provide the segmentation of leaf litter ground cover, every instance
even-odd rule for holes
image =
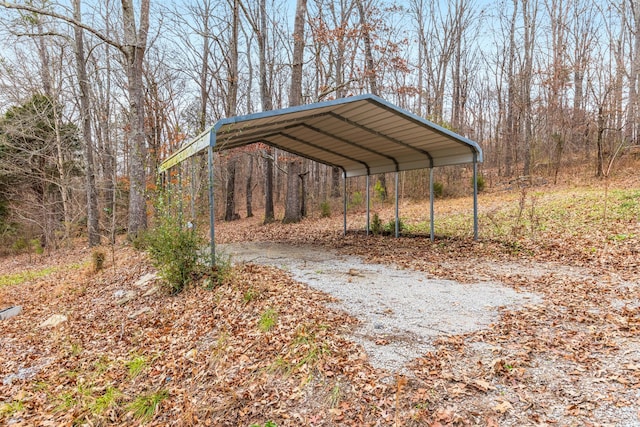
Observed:
[[[277,426],[390,425],[487,425],[491,426],[558,425],[640,426],[640,337],[639,205],[637,180],[610,197],[608,209],[624,211],[620,216],[580,215],[583,205],[602,210],[601,202],[570,200],[592,200],[579,189],[546,190],[545,197],[515,192],[481,195],[481,241],[475,242],[467,236],[469,199],[447,200],[437,204],[438,237],[435,243],[416,237],[387,238],[353,233],[341,236],[341,218],[309,219],[298,225],[259,225],[257,220],[243,220],[218,226],[220,242],[260,241],[323,247],[379,264],[419,271],[428,279],[446,279],[465,284],[496,282],[517,292],[541,295],[539,303],[500,307],[493,322],[479,330],[431,337],[428,349],[396,372],[374,366],[363,346],[351,337],[363,321],[336,307],[340,300],[294,280],[290,271],[255,264],[237,265],[230,283],[211,290],[196,286],[177,296],[154,290],[155,283],[135,284],[152,269],[145,256],[122,244],[101,273],[65,268],[91,259],[89,249],[63,250],[36,261],[23,257],[2,259],[0,276],[55,266],[49,274],[0,288],[0,306],[21,305],[25,312],[0,324],[0,416],[4,424],[25,425],[263,425],[272,420]],[[402,205],[401,214],[407,223],[424,221],[425,203]],[[68,320],[53,328],[39,326],[53,314],[64,314]],[[557,222],[541,222],[569,200],[572,204]],[[136,296],[119,306],[117,292],[132,291]],[[355,212],[348,218],[353,229],[362,221],[363,212]],[[379,208],[380,216],[392,217],[392,207]],[[458,214],[458,220],[447,230],[446,217]],[[580,224],[584,232],[572,233],[572,226]]]

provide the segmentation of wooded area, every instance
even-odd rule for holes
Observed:
[[[619,157],[639,150],[640,4],[635,0],[516,0],[492,2],[465,0],[438,2],[412,0],[396,5],[377,0],[298,0],[295,5],[286,1],[189,0],[168,6],[149,0],[51,2],[36,0],[25,2],[0,2],[0,32],[5,42],[0,55],[0,241],[5,250],[37,239],[39,245],[54,247],[67,237],[87,234],[91,246],[126,230],[131,237],[144,230],[156,186],[158,164],[171,152],[221,118],[370,92],[481,144],[486,157],[481,172],[489,183],[521,177],[541,176],[553,182],[564,167],[579,164],[597,176],[608,176]],[[261,211],[266,222],[280,217],[293,222],[341,192],[339,171],[263,146],[253,146],[216,155],[216,198],[227,202],[219,215],[229,220]],[[453,167],[437,170],[436,178],[445,194],[455,194],[469,179],[468,170]],[[402,172],[402,196],[414,198],[426,197],[426,171]],[[185,179],[196,184],[197,192],[184,197],[205,197],[205,158],[185,165]],[[376,177],[374,190],[381,199],[391,193],[384,175]],[[347,192],[362,192],[362,181],[350,181]]]

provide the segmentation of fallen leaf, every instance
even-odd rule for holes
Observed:
[[[513,409],[513,407],[511,403],[505,400],[503,400],[493,407],[494,411],[499,412],[497,413],[503,414],[507,412],[509,410]]]
[[[496,389],[490,383],[484,380],[480,379],[474,379],[471,383],[471,385],[482,391],[487,392],[485,391]]]

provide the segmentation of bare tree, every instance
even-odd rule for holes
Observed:
[[[231,25],[231,31],[229,43],[228,54],[226,59],[227,67],[227,84],[225,108],[226,117],[231,117],[235,116],[237,108],[238,84],[238,32],[239,10],[239,0],[232,0]],[[235,189],[236,173],[238,158],[235,152],[230,152],[226,158],[227,162],[227,175],[225,220],[230,221],[238,218],[235,208]]]
[[[289,94],[289,105],[293,106],[302,105],[302,100],[303,57],[305,41],[304,37],[307,6],[306,0],[297,0],[293,37],[293,49],[291,77],[291,82]],[[283,223],[300,222],[301,216],[300,192],[301,190],[300,183],[302,179],[300,176],[301,170],[301,160],[295,157],[287,162],[287,191]]]
[[[370,92],[374,95],[379,96],[378,86],[376,76],[376,70],[373,57],[371,35],[370,30],[370,26],[366,11],[362,0],[355,0],[358,9],[363,41],[364,43],[365,67],[365,73],[368,83]],[[386,175],[383,173],[378,176],[378,179],[381,190],[380,194],[384,200],[388,193],[386,182]]]
[[[89,246],[100,245],[100,238],[98,204],[98,200],[95,178],[95,172],[93,155],[94,149],[90,108],[90,92],[89,83],[87,75],[83,31],[78,25],[74,25],[76,67],[77,75],[80,91],[79,101],[82,124],[82,133],[84,142],[85,169],[87,205],[87,222],[88,240]],[[73,0],[73,16],[76,21],[81,21],[81,0]]]
[[[146,171],[145,167],[146,153],[144,126],[144,103],[143,64],[147,43],[147,39],[149,28],[149,12],[150,0],[140,0],[140,11],[136,14],[132,0],[121,0],[121,6],[123,29],[121,43],[107,36],[100,31],[77,20],[72,17],[26,4],[17,4],[5,2],[0,3],[3,8],[22,10],[41,15],[49,16],[77,26],[91,33],[104,42],[116,47],[123,55],[128,85],[129,106],[128,135],[132,152],[129,158],[129,172],[130,184],[129,199],[128,232],[130,236],[135,236],[147,227],[146,203],[145,199],[146,183]],[[135,22],[138,15],[139,23]]]

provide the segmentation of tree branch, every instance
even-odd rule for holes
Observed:
[[[23,4],[18,4],[1,1],[0,6],[9,9],[29,12],[50,17],[61,20],[69,24],[75,25],[87,31],[106,43],[124,52],[124,46],[112,39],[106,36],[96,29],[70,17],[55,12],[44,10],[31,6]]]

